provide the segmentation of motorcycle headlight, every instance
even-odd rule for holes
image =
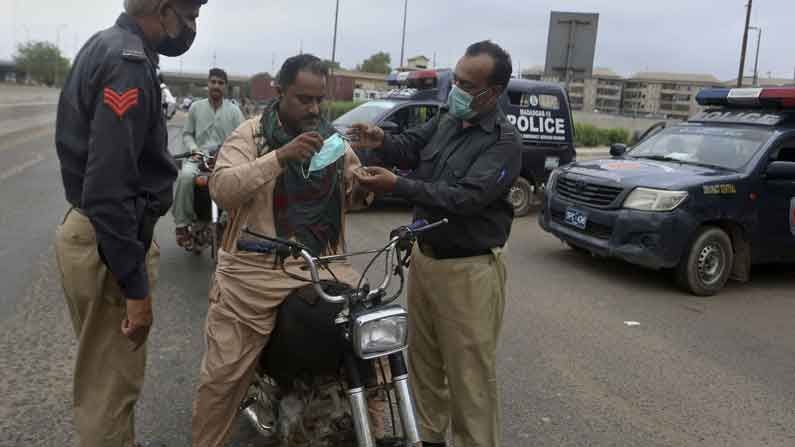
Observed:
[[[646,211],[672,211],[682,204],[688,196],[687,191],[676,191],[660,190],[644,188],[635,188],[629,195],[624,202],[623,207],[625,208]]]
[[[395,305],[356,316],[354,321],[352,339],[356,355],[364,360],[383,356],[404,350],[407,346],[408,330],[408,314],[401,306]]]

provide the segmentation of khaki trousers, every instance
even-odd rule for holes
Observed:
[[[294,289],[307,285],[289,278],[280,271],[259,270],[264,274],[273,275],[267,283],[268,296],[258,296],[246,301],[224,291],[224,287],[219,286],[219,271],[227,271],[229,255],[221,249],[219,253],[219,268],[209,294],[210,300],[205,329],[206,351],[200,367],[199,384],[193,407],[192,428],[192,447],[222,447],[230,436],[241,405],[252,382],[260,353],[267,343],[276,321],[278,308]],[[376,437],[382,437],[384,432],[385,396],[376,396],[367,401],[372,429]],[[247,313],[257,316],[256,324],[240,315]]]
[[[500,402],[496,374],[496,350],[503,319],[505,300],[506,271],[501,252],[496,249],[489,255],[466,258],[438,260],[423,254],[419,247],[414,248],[409,276],[408,307],[410,322],[408,355],[410,379],[416,401],[418,421],[423,442],[443,443],[450,424],[455,447],[495,447],[500,445]]]
[[[146,345],[132,353],[130,341],[121,333],[121,324],[126,315],[126,302],[116,281],[100,258],[93,226],[87,218],[76,210],[70,210],[56,232],[56,255],[66,300],[78,342],[77,356],[74,373],[73,400],[76,426],[82,447],[131,447],[134,443],[134,409],[143,385],[146,361]],[[147,257],[150,287],[155,287],[159,257],[159,249],[154,241]]]

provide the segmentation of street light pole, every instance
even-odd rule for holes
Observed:
[[[752,86],[758,87],[758,70],[759,54],[761,41],[762,29],[761,27],[752,26],[748,28],[751,29],[756,30],[758,35],[756,51],[754,73]]]
[[[743,37],[739,70],[737,82],[737,87],[740,88],[743,86],[744,68],[745,64],[746,54],[748,35],[748,31],[750,23],[751,14],[752,8],[752,0],[748,0],[746,22],[744,30]]]
[[[336,53],[337,39],[339,12],[339,8],[340,0],[336,0],[335,15],[333,37],[332,52],[331,65],[329,68],[329,78],[331,85],[330,97],[332,101],[336,99],[335,97],[336,93],[336,78],[334,72],[334,67],[336,63]],[[327,110],[327,119],[331,120],[331,109],[330,106]]]
[[[408,0],[405,0],[404,3],[403,29],[402,34],[402,42],[401,49],[400,64],[398,68],[403,67],[404,61],[405,46],[406,36],[407,12],[407,8]]]

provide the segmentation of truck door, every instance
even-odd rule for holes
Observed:
[[[759,214],[762,245],[766,248],[767,256],[763,256],[768,261],[795,261],[795,179],[768,179],[763,177],[762,182],[763,193],[760,198],[760,214]],[[785,141],[771,152],[768,164],[777,161],[795,162],[795,139],[790,139]]]

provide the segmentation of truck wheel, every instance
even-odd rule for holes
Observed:
[[[716,227],[705,227],[699,231],[686,256],[676,268],[676,278],[679,285],[688,291],[698,296],[711,296],[716,294],[724,287],[730,276],[732,269],[734,257],[733,245],[727,233]]]
[[[533,199],[535,188],[528,180],[522,177],[518,177],[514,184],[511,188],[509,194],[509,201],[514,208],[514,212],[516,217],[526,216],[529,213]]]

